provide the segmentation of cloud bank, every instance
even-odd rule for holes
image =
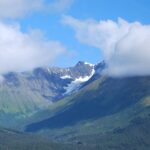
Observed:
[[[41,0],[0,0],[0,74],[3,74],[12,71],[19,72],[23,71],[30,70],[37,67],[47,66],[51,65],[54,61],[67,52],[66,48],[59,42],[45,39],[44,36],[40,30],[30,30],[29,32],[25,33],[22,32],[19,23],[14,24],[10,23],[13,22],[5,23],[4,19],[7,19],[7,22],[11,19],[12,20],[13,20],[19,17],[23,17],[26,15],[36,11],[55,12],[60,12],[65,10],[69,8],[74,0],[55,0],[51,1]],[[2,80],[1,76],[0,75],[0,80]]]
[[[64,46],[57,41],[50,41],[46,40],[42,34],[42,32],[38,30],[32,30],[27,33],[25,33],[21,32],[19,24],[11,25],[0,22],[0,70],[0,74],[6,73],[10,71],[16,71],[18,72],[32,69],[37,67],[50,65],[53,61],[61,55],[66,52],[66,50]]]
[[[102,21],[88,20],[79,20],[69,16],[64,16],[63,19],[63,23],[64,23],[70,26],[75,30],[76,34],[76,38],[81,42],[100,49],[102,52],[108,66],[107,73],[112,76],[135,76],[150,75],[150,25],[144,25],[139,22],[136,22],[130,23],[120,18],[116,22],[111,20]]]
[[[69,9],[73,2],[73,0],[54,0],[50,2],[46,2],[46,0],[0,0],[0,18],[16,18],[21,17],[32,12],[37,11],[57,12],[61,12],[67,10],[65,9]]]

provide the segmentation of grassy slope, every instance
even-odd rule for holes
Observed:
[[[0,125],[9,127],[9,125],[14,127],[15,126],[21,121],[38,111],[47,108],[47,107],[52,104],[47,100],[43,98],[41,94],[37,91],[32,91],[22,80],[21,86],[10,85],[5,83],[0,85],[0,121],[1,119]],[[37,85],[38,87],[38,82]],[[12,118],[13,116],[13,120]]]
[[[39,136],[34,135],[30,135],[23,133],[17,133],[13,131],[0,129],[0,149],[3,150],[29,150],[27,149],[34,150],[86,150],[137,150],[149,150],[150,146],[150,128],[149,130],[150,122],[150,114],[148,117],[144,119],[140,118],[135,118],[137,119],[132,120],[131,124],[123,128],[117,128],[112,131],[113,132],[108,132],[104,134],[94,133],[96,134],[85,135],[73,137],[70,141],[71,144],[67,143],[66,144],[50,142],[47,138]]]
[[[94,148],[95,150],[95,146],[93,145],[83,145],[79,143],[65,143],[51,142],[48,138],[41,136],[37,136],[35,135],[18,132],[13,131],[11,130],[0,128],[0,150],[91,150]]]
[[[51,111],[47,112],[46,117],[42,120],[44,113],[40,116],[42,121],[29,125],[27,129],[29,131],[37,131],[41,130],[42,133],[44,129],[45,131],[55,139],[61,139],[60,137],[69,139],[70,138],[81,135],[89,135],[97,133],[104,134],[107,132],[110,132],[119,127],[123,128],[129,125],[131,121],[138,117],[142,117],[143,118],[147,117],[150,111],[149,108],[150,101],[149,97],[150,93],[150,77],[138,77],[136,78],[117,79],[107,78],[103,78],[96,81],[86,87],[78,93],[71,97],[64,100],[63,99],[60,105],[60,102],[54,105],[57,111],[53,114]],[[49,118],[47,117],[49,113]]]
[[[95,150],[101,149],[104,150],[144,150],[149,150],[150,146],[150,128],[149,130],[150,122],[150,116],[146,117],[148,118],[144,118],[144,119],[139,117],[134,119],[129,125],[123,128],[117,128],[112,131],[113,132],[108,132],[104,134],[100,134],[98,133],[87,135],[74,137],[72,140],[74,141],[76,139],[80,141],[82,141],[82,143],[88,143],[90,146],[90,144],[98,148],[95,148]]]

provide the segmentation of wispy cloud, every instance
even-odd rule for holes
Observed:
[[[76,34],[76,38],[81,42],[98,48],[103,52],[104,58],[106,60],[108,67],[107,71],[110,75],[117,76],[123,76],[146,75],[150,75],[150,25],[144,25],[139,22],[136,22],[130,23],[120,18],[117,22],[110,20],[103,21],[87,20],[79,20],[69,16],[64,16],[62,21],[66,24],[70,26],[75,30]]]
[[[55,0],[54,2],[49,4],[48,6],[48,10],[52,12],[62,12],[69,9],[72,5],[74,1],[75,0]]]
[[[0,74],[6,73],[10,71],[23,71],[32,69],[37,67],[50,65],[57,57],[65,53],[66,52],[66,48],[61,44],[57,41],[52,41],[46,40],[42,34],[42,32],[38,30],[32,30],[27,33],[21,33],[19,25],[15,24],[16,25],[10,25],[0,22],[0,70]]]
[[[0,0],[0,18],[14,18],[21,17],[32,12],[39,11],[56,12],[61,12],[67,10],[72,4],[74,0],[55,0],[50,2],[46,2],[46,0]]]

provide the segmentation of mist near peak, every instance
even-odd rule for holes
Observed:
[[[79,20],[70,16],[64,16],[62,20],[64,24],[66,24],[73,28],[75,31],[75,35],[79,42],[98,48],[102,51],[102,53],[108,67],[105,71],[108,74],[112,76],[139,76],[150,75],[150,25],[144,25],[139,22],[133,22],[131,23],[121,18],[120,17],[117,21],[109,20],[104,20],[100,21],[92,20]]]

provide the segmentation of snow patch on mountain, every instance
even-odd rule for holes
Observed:
[[[69,84],[67,85],[69,86],[63,88],[67,91],[63,94],[66,95],[72,93],[73,91],[77,91],[81,86],[83,83],[87,81],[94,75],[95,72],[94,65],[90,76],[81,77],[77,78],[74,80]]]
[[[88,63],[89,62],[84,62],[85,65],[90,65],[88,66],[94,67],[94,64]]]
[[[68,75],[64,75],[66,76],[62,76],[59,78],[64,79],[71,79],[72,77]]]

